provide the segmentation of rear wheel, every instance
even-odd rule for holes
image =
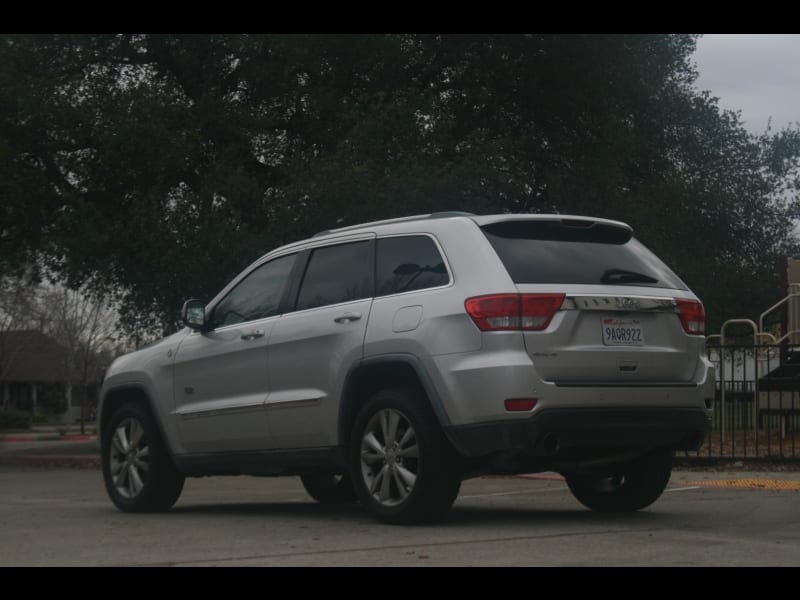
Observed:
[[[185,476],[176,469],[166,448],[154,420],[149,411],[137,404],[128,403],[121,406],[111,417],[103,432],[102,448],[102,465],[105,487],[112,502],[121,510],[128,512],[156,512],[168,510],[177,500],[183,488]]]
[[[424,397],[414,389],[399,388],[380,391],[370,398],[359,413],[355,423],[351,440],[350,457],[355,490],[361,503],[382,523],[417,523],[438,521],[451,506],[459,491],[462,471],[460,458],[445,437]]]
[[[649,506],[661,496],[671,476],[672,451],[659,450],[608,472],[582,472],[566,474],[567,483],[575,498],[587,507],[598,512],[632,512]]]
[[[357,499],[351,478],[348,474],[337,474],[318,472],[312,472],[301,475],[301,480],[302,484],[311,497],[322,504],[342,504],[355,502]]]

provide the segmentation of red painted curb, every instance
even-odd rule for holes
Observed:
[[[44,467],[66,467],[89,468],[99,468],[101,464],[100,458],[96,456],[72,456],[50,455],[5,455],[0,457],[0,465],[13,466]]]
[[[73,441],[88,441],[96,439],[96,435],[90,434],[72,434],[62,435],[55,434],[51,435],[0,435],[0,443],[7,442],[32,442]]]

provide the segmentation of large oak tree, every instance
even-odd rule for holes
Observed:
[[[121,35],[0,36],[0,268],[5,274],[37,264],[76,286],[88,285],[121,297],[124,317],[131,331],[171,329],[184,296],[210,296],[252,259],[278,245],[336,225],[438,210],[563,212],[623,219],[688,282],[707,304],[714,328],[729,316],[754,316],[777,298],[777,256],[798,250],[793,233],[798,210],[797,176],[800,135],[795,128],[754,138],[745,131],[736,114],[720,110],[715,99],[693,87],[697,75],[691,61],[696,37],[685,35],[306,35]]]

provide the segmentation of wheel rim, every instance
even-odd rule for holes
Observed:
[[[414,489],[419,469],[419,454],[415,432],[407,417],[395,409],[383,409],[376,413],[370,420],[365,428],[361,443],[361,471],[364,483],[375,501],[384,506],[395,506],[405,501]]]
[[[149,448],[146,442],[143,425],[136,418],[127,418],[120,422],[113,434],[109,450],[110,456],[109,464],[111,477],[116,491],[123,497],[129,499],[136,498],[141,492],[148,480],[150,464],[149,459]]]

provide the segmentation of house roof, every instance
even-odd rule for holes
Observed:
[[[16,331],[0,332],[0,381],[14,382],[61,383],[68,381],[67,362],[69,355],[67,350],[51,337],[33,329]]]

